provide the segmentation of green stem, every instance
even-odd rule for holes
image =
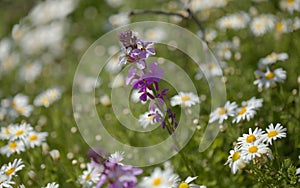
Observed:
[[[277,144],[275,140],[274,142],[275,154],[275,158],[278,168],[279,170],[280,168],[280,163],[278,151]]]

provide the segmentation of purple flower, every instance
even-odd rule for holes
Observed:
[[[131,30],[126,30],[128,31],[124,31],[119,34],[119,39],[120,41],[126,48],[131,46],[131,47],[135,48],[136,47],[137,39],[137,38]]]
[[[151,42],[144,42],[140,40],[138,40],[137,44],[139,49],[141,49],[140,57],[141,59],[145,59],[149,57],[151,55],[155,55],[155,49],[153,48],[149,48],[149,46],[151,46],[155,43]]]
[[[132,67],[131,67],[128,72],[128,74],[126,78],[126,83],[127,85],[131,84],[133,85],[140,80],[140,76],[138,74],[138,70],[136,68]]]

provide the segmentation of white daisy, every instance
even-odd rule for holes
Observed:
[[[247,144],[260,140],[262,140],[262,136],[264,133],[264,131],[263,130],[259,128],[255,128],[255,129],[252,133],[252,129],[250,127],[249,130],[248,134],[243,134],[243,136],[238,138],[237,141],[238,139],[238,145],[240,146],[246,144]]]
[[[227,120],[230,115],[231,117],[235,116],[235,111],[237,107],[237,106],[236,102],[233,102],[227,101],[224,106],[225,107],[219,107],[214,111],[210,114],[209,124],[215,121],[219,120],[218,123],[221,124],[222,124],[224,120]]]
[[[254,81],[255,86],[256,85],[258,85],[259,88],[263,88],[268,89],[268,88],[276,86],[276,82],[280,82],[283,83],[286,78],[286,71],[281,68],[276,69],[273,71],[270,70],[268,66],[265,72],[261,70],[256,70],[254,73],[257,78],[258,79]]]
[[[33,131],[33,129],[31,125],[27,123],[21,123],[23,124],[13,126],[12,128],[11,126],[11,135],[12,135],[10,139],[12,141],[19,139],[23,141],[25,141],[25,139],[28,135],[29,133]]]
[[[287,129],[280,125],[282,124],[278,123],[277,123],[275,127],[274,126],[272,122],[266,129],[266,131],[267,133],[262,136],[264,136],[264,140],[267,141],[268,144],[272,145],[272,141],[278,139],[276,138],[280,139],[286,137],[286,131]]]
[[[6,127],[1,127],[0,138],[2,140],[9,140],[11,137],[12,136],[11,129],[13,126],[17,126],[16,125],[11,124]]]
[[[8,176],[2,173],[0,175],[0,188],[12,188],[12,185],[16,183],[12,181],[11,180],[11,176]]]
[[[151,188],[164,188],[171,187],[173,184],[174,183],[169,181],[172,176],[174,175],[172,171],[173,170],[168,170],[162,171],[159,167],[155,168],[151,175],[148,177],[146,177],[143,179],[142,180],[138,186],[138,188],[146,188],[144,187]]]
[[[195,176],[197,177],[190,177],[190,176],[186,178],[185,181],[181,182],[182,183],[177,184],[176,188],[197,188],[195,187],[199,188],[199,185],[193,184],[190,183],[199,177]]]
[[[250,121],[250,119],[252,119],[256,113],[255,109],[250,106],[243,106],[239,108],[236,111],[236,116],[233,120],[232,123],[238,123],[242,120],[245,120]]]
[[[30,12],[28,16],[29,19],[34,25],[38,25],[45,24],[54,20],[58,19],[62,19],[64,18],[73,11],[76,5],[76,1],[74,0],[46,0],[36,5]]]
[[[42,70],[42,66],[41,62],[33,62],[35,63],[30,63],[26,64],[20,68],[19,77],[23,80],[30,83],[34,82],[40,75]]]
[[[109,157],[109,161],[113,163],[120,163],[124,158],[124,154],[126,154],[122,151],[116,151],[116,152],[110,155]]]
[[[268,153],[269,151],[269,149],[266,144],[262,143],[260,140],[247,144],[243,144],[240,150],[241,150],[241,157],[246,161],[250,161],[258,157],[262,157],[263,155]]]
[[[20,153],[25,151],[25,147],[22,141],[12,141],[10,142],[6,145],[1,148],[0,149],[0,153],[3,155],[7,155],[5,156],[9,157],[13,154],[20,154]]]
[[[291,28],[292,22],[292,20],[288,20],[290,19],[286,20],[282,20],[277,22],[276,25],[276,31],[280,33],[288,33],[292,32],[292,26]]]
[[[153,125],[153,124],[161,122],[163,117],[163,113],[158,109],[156,108],[155,110],[151,110],[147,112],[143,113],[145,114],[140,115],[139,120],[138,120],[140,125],[144,128],[148,127],[149,124]]]
[[[34,100],[34,105],[37,106],[43,106],[47,108],[48,107],[53,103],[59,99],[61,98],[62,90],[58,88],[49,88],[38,95]]]
[[[200,103],[199,98],[197,95],[191,92],[188,93],[184,92],[179,92],[178,95],[173,96],[170,101],[172,107],[173,106],[180,105],[182,107],[190,107],[197,104],[198,103]]]
[[[33,109],[33,107],[32,106],[28,104],[29,100],[30,99],[26,96],[22,94],[18,94],[12,99],[11,104],[11,110],[9,112],[10,115],[14,117],[18,117],[20,115],[27,117],[29,117]]]
[[[48,135],[48,133],[46,132],[42,132],[40,133],[38,132],[33,131],[29,133],[24,142],[25,142],[26,146],[32,148],[36,147],[37,146],[41,146],[45,141]]]
[[[300,18],[298,17],[294,17],[292,21],[292,23],[291,27],[293,31],[298,30],[300,27]]]
[[[59,184],[55,183],[57,182],[51,182],[53,183],[49,183],[46,185],[47,186],[42,188],[59,188]]]
[[[252,32],[255,36],[261,36],[265,34],[267,32],[271,30],[275,27],[275,19],[273,15],[267,14],[263,14],[256,17],[252,20],[250,24],[250,28]]]
[[[16,159],[11,163],[10,161],[8,164],[4,169],[4,172],[6,176],[14,176],[18,171],[22,170],[25,166],[23,163],[22,159]]]
[[[103,170],[96,166],[100,166],[98,165],[93,165],[92,163],[88,163],[87,166],[87,170],[83,171],[83,173],[80,177],[79,175],[79,183],[83,185],[84,188],[84,186],[89,187],[93,184],[98,182],[101,174]]]
[[[129,17],[127,13],[122,12],[118,14],[111,15],[108,20],[109,20],[110,24],[115,27],[117,27],[125,25],[129,23],[130,21]]]
[[[236,30],[245,28],[250,20],[250,18],[248,14],[244,12],[239,12],[241,13],[238,13],[227,15],[223,17],[218,20],[217,21],[217,25],[220,29],[224,30],[228,29],[232,29]]]
[[[241,157],[241,153],[239,149],[237,148],[239,147],[235,147],[233,151],[232,149],[230,152],[230,156],[229,154],[228,159],[226,163],[227,164],[228,164],[231,169],[231,172],[234,174],[236,174],[237,171],[240,170],[244,169],[246,167],[247,161],[246,161]]]
[[[282,10],[286,10],[290,13],[293,14],[294,10],[295,11],[299,12],[300,10],[300,0],[281,0],[280,3],[280,7]]]
[[[249,106],[256,110],[262,107],[263,103],[263,99],[256,99],[256,97],[253,97],[247,101],[243,101],[242,104],[242,106]]]
[[[258,65],[260,69],[265,69],[267,65],[273,64],[277,62],[278,61],[283,61],[287,60],[289,56],[288,55],[287,53],[281,52],[283,53],[278,53],[272,52],[272,53],[263,58],[260,59]]]

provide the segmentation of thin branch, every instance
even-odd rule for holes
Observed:
[[[202,33],[203,37],[205,33],[205,30],[201,23],[200,22],[191,10],[189,8],[185,10],[189,13],[190,18],[194,21]]]

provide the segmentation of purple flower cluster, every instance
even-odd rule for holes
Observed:
[[[130,30],[122,32],[119,36],[119,40],[123,45],[122,52],[124,53],[120,56],[119,60],[120,64],[125,64],[128,62],[132,63],[136,63],[137,67],[137,68],[142,70],[146,68],[146,66],[145,59],[146,59],[151,55],[155,55],[155,49],[149,47],[154,44],[152,43],[154,42],[144,42],[138,39],[137,38],[135,33],[134,33]]]
[[[109,157],[109,159],[105,160],[94,152],[89,152],[89,156],[90,156],[93,162],[92,163],[95,169],[102,169],[99,180],[96,186],[96,188],[106,187],[109,188],[135,188],[137,185],[137,177],[135,176],[142,174],[142,169],[135,167],[134,167],[120,163],[123,158],[122,153],[117,152]]]
[[[168,90],[167,88],[159,89],[159,83],[164,75],[164,69],[160,68],[159,67],[157,62],[153,62],[149,64],[148,68],[145,60],[151,55],[155,55],[155,49],[150,47],[154,42],[143,42],[142,40],[138,39],[136,34],[132,30],[128,30],[123,32],[119,34],[119,39],[123,47],[122,48],[123,54],[121,55],[119,60],[121,65],[128,62],[133,64],[137,66],[130,67],[126,80],[127,85],[131,84],[133,87],[133,89],[138,89],[138,92],[141,93],[140,100],[145,102],[149,99],[155,102],[150,107],[150,111],[156,112],[155,107],[159,109],[159,111],[163,112],[168,115],[164,119],[160,113],[156,113],[154,117],[155,117],[155,122],[160,122],[165,129],[167,123],[173,127],[172,130],[177,127],[177,123],[175,119],[175,115],[170,108],[164,112],[161,106],[163,106],[168,98],[166,94]],[[150,116],[154,115],[154,114],[148,114]]]

